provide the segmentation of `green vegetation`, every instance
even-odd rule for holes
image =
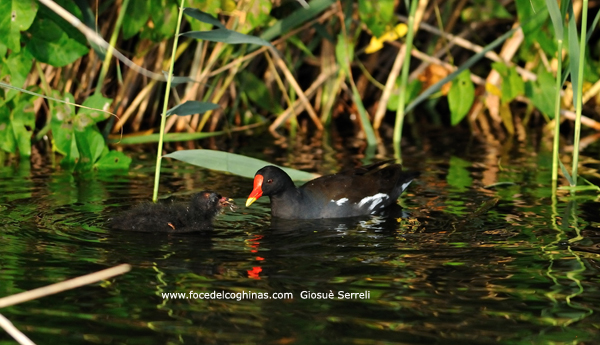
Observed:
[[[341,119],[374,153],[376,143],[393,144],[398,158],[405,117],[418,134],[420,124],[469,127],[473,135],[494,144],[523,139],[534,126],[549,125],[554,126],[554,181],[558,179],[560,122],[575,131],[572,176],[563,170],[571,186],[576,186],[581,123],[598,131],[600,124],[594,120],[600,73],[597,52],[598,41],[591,38],[599,16],[587,27],[588,1],[577,7],[570,1],[537,0],[509,3],[506,8],[497,0],[477,0],[469,2],[424,3],[421,7],[417,2],[313,0],[306,7],[303,2],[174,0],[116,1],[88,1],[13,0],[0,3],[1,108],[0,113],[0,148],[3,153],[27,159],[32,153],[31,145],[46,145],[61,156],[61,166],[74,171],[126,168],[130,162],[123,153],[108,150],[107,143],[159,142],[159,153],[163,141],[190,140],[243,130],[252,126],[268,126],[274,135],[294,136],[300,124],[312,131],[329,131],[333,123]],[[415,110],[427,100],[426,108],[437,110],[416,118]],[[587,117],[581,112],[585,104],[589,105]],[[57,4],[66,10],[66,14],[56,9]],[[101,38],[110,36],[110,45]],[[86,106],[76,111],[75,104]]]

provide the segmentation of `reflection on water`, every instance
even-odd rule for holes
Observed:
[[[218,217],[214,230],[199,234],[156,234],[108,231],[105,219],[151,197],[152,160],[141,161],[129,175],[102,177],[77,177],[59,172],[34,169],[23,174],[6,167],[0,173],[0,295],[10,295],[122,263],[131,263],[133,271],[107,281],[7,308],[1,312],[37,343],[72,344],[87,343],[120,344],[213,343],[340,344],[350,343],[461,344],[502,343],[591,343],[598,338],[599,266],[598,204],[594,198],[568,201],[565,193],[554,206],[547,186],[550,174],[542,168],[546,154],[535,156],[517,153],[514,158],[505,158],[500,169],[496,155],[484,150],[477,154],[414,156],[405,157],[405,165],[422,173],[401,200],[402,208],[393,209],[389,214],[363,218],[290,221],[269,218],[267,199]],[[162,195],[176,194],[185,200],[191,193],[208,188],[236,197],[236,204],[243,205],[252,181],[173,162],[164,175]],[[228,294],[229,299],[199,299],[199,293]],[[503,181],[515,182],[489,189],[482,187]],[[333,170],[330,160],[322,165],[322,173]],[[180,298],[162,298],[171,292],[185,294]],[[244,295],[264,298],[241,299]]]

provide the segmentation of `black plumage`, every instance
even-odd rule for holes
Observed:
[[[109,220],[109,226],[114,229],[145,232],[168,232],[173,233],[192,232],[212,229],[212,221],[221,211],[225,207],[233,208],[233,200],[222,196],[212,191],[203,191],[193,195],[189,203],[177,203],[173,202],[155,203],[143,203],[127,211],[120,215]]]

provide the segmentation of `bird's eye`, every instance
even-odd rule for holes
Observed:
[[[273,179],[268,179],[267,182],[269,184],[271,184],[273,181]]]

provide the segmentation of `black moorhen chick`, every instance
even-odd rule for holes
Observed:
[[[173,203],[157,203],[159,204],[147,203],[141,204],[117,217],[109,220],[110,227],[115,229],[124,230],[146,232],[165,232],[178,233],[208,230],[212,228],[212,220],[220,212],[223,207],[229,207],[233,209],[233,200],[222,196],[212,191],[203,191],[193,195],[189,204]]]
[[[265,166],[255,174],[253,190],[247,199],[246,206],[250,206],[255,201],[263,195],[270,196],[271,212],[273,217],[293,219],[342,218],[374,214],[395,203],[400,195],[418,174],[413,172],[403,172],[400,164],[389,164],[389,160],[321,177],[310,181],[297,189],[290,177],[280,168],[273,166]]]

